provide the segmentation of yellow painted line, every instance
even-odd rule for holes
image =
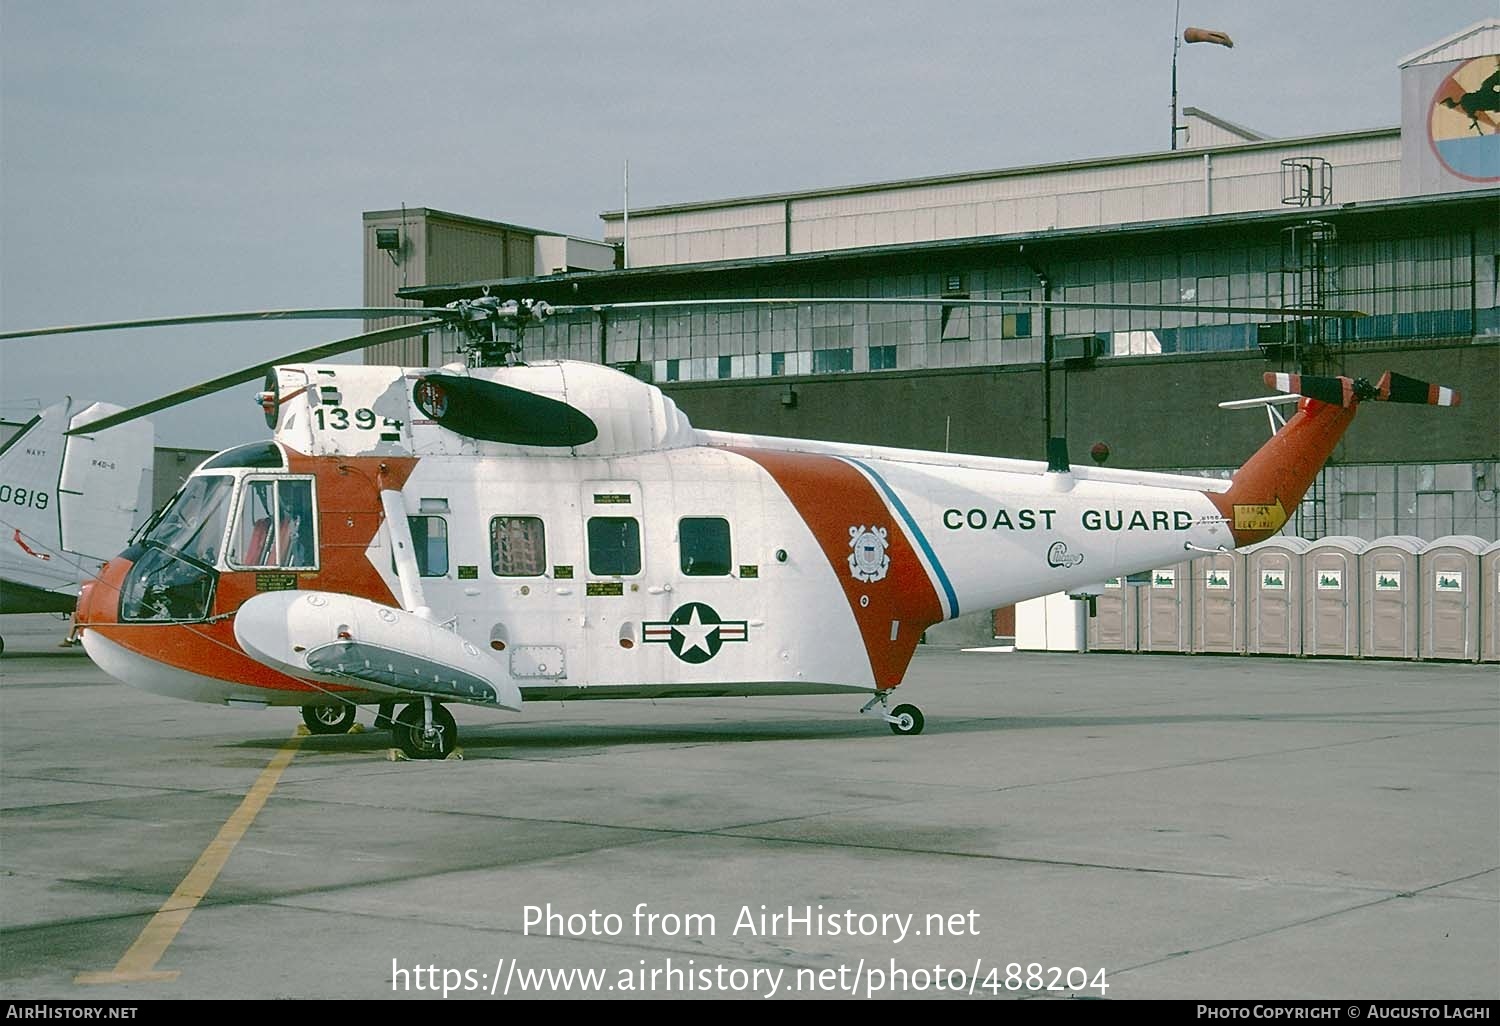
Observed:
[[[79,973],[74,983],[81,985],[174,980],[179,971],[157,971],[156,966],[192,912],[210,889],[232,853],[266,802],[300,747],[301,737],[293,736],[276,754],[257,779],[238,808],[225,823],[172,894],[153,917],[112,971]]]

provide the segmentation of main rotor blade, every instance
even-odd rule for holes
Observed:
[[[350,337],[278,357],[189,387],[159,398],[98,419],[66,434],[92,434],[213,393],[232,386],[259,379],[276,365],[311,362],[378,344],[425,333],[441,326],[445,322],[434,319],[411,325],[399,326]]]
[[[456,317],[456,311],[444,308],[410,307],[371,307],[367,308],[332,308],[273,310],[181,316],[0,332],[0,340],[17,338],[147,327],[156,327],[214,323],[308,319],[377,319],[389,317]]]
[[[1135,303],[1095,301],[982,299],[923,297],[827,297],[743,298],[619,302],[615,303],[549,305],[551,312],[560,313],[677,307],[697,307],[743,305],[782,305],[843,304],[997,307],[1046,307],[1068,309],[1139,310],[1212,314],[1255,314],[1278,316],[1333,318],[1362,317],[1368,315],[1356,310],[1238,305]]]

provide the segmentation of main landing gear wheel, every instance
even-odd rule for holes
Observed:
[[[393,729],[396,742],[406,756],[411,759],[444,759],[455,749],[457,738],[457,727],[452,715],[442,705],[434,703],[432,709],[432,732],[426,731],[424,707],[423,702],[415,702],[404,707],[394,720]]]
[[[316,735],[346,734],[355,721],[355,706],[342,703],[338,705],[303,706],[301,711],[304,722],[311,733]]]
[[[904,704],[896,707],[891,714],[894,722],[889,722],[890,730],[897,735],[916,735],[921,734],[924,726],[924,718],[921,712],[915,705]]]

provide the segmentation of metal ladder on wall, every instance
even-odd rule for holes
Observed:
[[[1281,240],[1281,305],[1315,310],[1333,308],[1340,293],[1336,227],[1329,222],[1311,219],[1283,229]],[[1315,316],[1282,322],[1282,340],[1278,349],[1281,370],[1314,375],[1338,375],[1344,373],[1344,348],[1338,320]],[[1320,157],[1283,159],[1283,204],[1305,207],[1321,206],[1332,201],[1332,167]],[[1329,519],[1327,479],[1328,466],[1318,473],[1294,515],[1293,528],[1299,536],[1313,541],[1327,535]]]

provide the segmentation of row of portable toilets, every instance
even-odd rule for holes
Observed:
[[[1429,542],[1410,536],[1390,536],[1371,541],[1337,535],[1316,541],[1280,536],[1240,551],[1215,554],[1106,583],[1086,628],[1090,651],[1186,652],[1500,661],[1500,543],[1467,536],[1449,536]]]

